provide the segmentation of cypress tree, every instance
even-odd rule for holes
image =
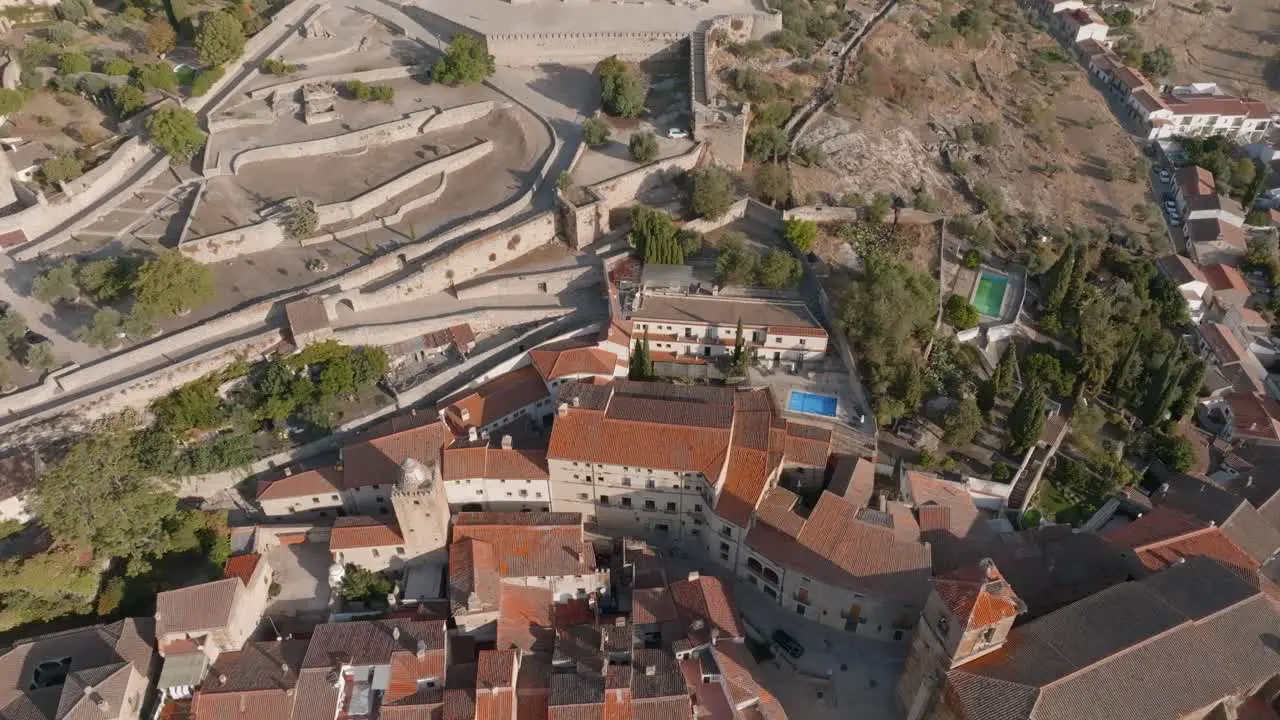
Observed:
[[[1010,453],[1017,456],[1022,455],[1037,442],[1043,430],[1045,422],[1045,394],[1039,383],[1032,380],[1022,391],[1015,402],[1008,418],[1008,427],[1011,439],[1010,446]]]
[[[1051,268],[1047,274],[1047,286],[1043,302],[1045,313],[1056,314],[1061,307],[1071,284],[1072,277],[1076,263],[1075,253],[1071,249],[1067,249]]]
[[[1016,354],[1014,346],[1011,341],[1001,356],[991,378],[991,382],[995,395],[1003,396],[1008,394],[1012,389],[1015,378],[1015,370]]]

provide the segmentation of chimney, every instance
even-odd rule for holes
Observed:
[[[469,409],[465,408],[461,408],[460,413],[461,420],[465,423],[470,421],[471,415]]]
[[[292,468],[288,466],[286,466],[283,471],[285,477],[288,477],[292,475]]]
[[[887,496],[881,493],[878,497],[878,509],[882,512],[887,512]]]
[[[486,442],[490,439],[490,434],[488,430],[483,430],[480,434],[480,439]]]
[[[226,684],[227,680],[227,676],[223,673],[219,673],[217,677],[219,684]]]
[[[289,671],[289,667],[287,663],[283,662],[282,662],[280,666],[282,672],[287,674]]]
[[[576,395],[571,398],[572,406],[575,408],[579,408],[581,404],[579,396]]]
[[[468,440],[471,442],[476,442],[478,439],[478,433],[476,428],[473,426],[468,428]]]
[[[718,640],[720,635],[720,631],[718,627],[712,627],[710,633],[711,639],[711,643],[714,645]]]
[[[393,639],[399,640],[401,633],[400,627],[396,626],[397,627],[393,627],[392,634]]]
[[[420,659],[424,658],[426,651],[426,643],[424,639],[419,639],[417,643],[416,650],[416,658]]]
[[[617,616],[614,621],[615,627],[626,627],[626,616]]]
[[[691,581],[698,580],[701,574],[697,571],[689,571],[687,577],[688,580]]]
[[[95,694],[94,702],[99,711],[105,714],[110,710],[110,704],[104,697],[99,694]]]
[[[567,416],[568,407],[568,403],[561,402],[557,408],[557,416],[562,418]]]
[[[644,668],[645,675],[651,677],[656,675],[656,665],[646,665]]]
[[[504,434],[501,439],[501,445],[502,449],[506,450],[510,450],[512,447],[512,436],[508,434]]]

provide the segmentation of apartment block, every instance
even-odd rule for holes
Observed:
[[[738,324],[742,324],[745,344],[760,362],[774,366],[784,362],[797,363],[821,359],[825,355],[829,335],[804,304],[798,301],[764,300],[723,297],[642,293],[637,300],[638,306],[632,311],[633,338],[647,338],[654,360],[668,357],[712,359],[729,355],[736,344]]]

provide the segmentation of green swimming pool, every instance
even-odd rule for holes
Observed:
[[[973,304],[982,315],[993,317],[999,317],[1009,281],[1006,276],[982,272],[973,299]]]

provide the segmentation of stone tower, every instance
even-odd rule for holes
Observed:
[[[914,635],[910,652],[896,691],[897,698],[906,720],[934,719],[947,671],[999,648],[1004,642],[1015,620],[1026,608],[991,560],[985,558],[977,563],[937,577]]]
[[[390,496],[395,515],[405,542],[406,561],[423,560],[442,561],[446,559],[449,510],[443,484],[437,476],[435,464],[428,466],[411,457],[405,459],[400,466],[400,476]]]

